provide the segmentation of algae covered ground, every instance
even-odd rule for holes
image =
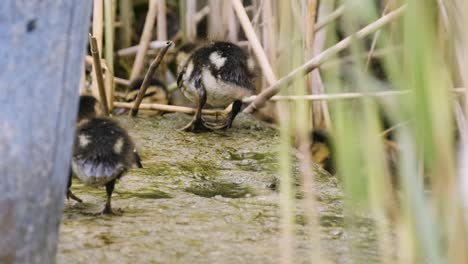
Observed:
[[[61,227],[57,262],[63,263],[279,263],[280,218],[278,205],[279,195],[273,187],[278,176],[276,158],[278,135],[276,131],[248,116],[240,116],[235,122],[233,129],[201,134],[186,133],[176,130],[190,120],[189,116],[181,114],[168,114],[161,117],[131,119],[127,117],[118,117],[122,125],[127,128],[134,139],[142,157],[144,168],[131,170],[116,186],[112,200],[116,216],[103,216],[98,214],[103,207],[105,200],[105,188],[91,188],[74,181],[71,190],[85,202],[80,204],[72,201],[66,201]],[[321,245],[314,245],[309,242],[308,233],[300,208],[296,209],[295,239],[296,256],[295,263],[308,263],[311,250],[319,250],[337,263],[350,263],[350,254],[371,264],[377,257],[374,232],[371,221],[364,217],[350,228],[345,225],[342,197],[335,177],[319,173],[315,192],[319,203]]]

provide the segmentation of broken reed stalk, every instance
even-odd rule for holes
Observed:
[[[261,69],[269,85],[272,85],[277,82],[276,77],[269,62],[267,57],[257,37],[254,29],[251,23],[242,3],[240,0],[232,0],[232,5],[236,13],[242,27],[247,37],[258,60]]]
[[[174,112],[190,114],[195,114],[197,110],[196,108],[187,107],[181,106],[170,105],[160,104],[155,103],[151,104],[142,103],[139,105],[139,109],[148,110],[155,110],[167,112]],[[204,115],[225,116],[231,112],[227,110],[204,109],[202,111],[203,116]],[[135,103],[128,102],[130,103],[124,102],[114,102],[114,107],[130,109],[133,109]]]
[[[166,53],[173,43],[172,41],[167,41],[166,46],[162,48],[159,52],[157,56],[152,62],[144,78],[143,82],[141,86],[133,107],[130,113],[131,116],[134,117],[138,114],[139,107],[142,101],[148,87],[152,78],[152,77],[160,64],[161,64],[162,60]]]
[[[251,113],[263,107],[266,101],[279,92],[282,87],[286,87],[292,83],[298,76],[307,74],[318,67],[334,55],[350,46],[354,38],[362,39],[363,38],[378,30],[402,15],[406,9],[406,5],[404,5],[399,8],[391,12],[358,31],[354,36],[349,36],[316,56],[301,66],[297,68],[279,80],[275,82],[268,88],[261,92],[253,102],[242,111],[246,113]],[[236,2],[240,0],[232,0]]]
[[[149,44],[151,40],[154,26],[156,20],[157,8],[158,0],[149,0],[149,9],[145,21],[143,31],[138,48],[138,50],[132,69],[131,73],[130,80],[133,80],[138,77],[143,68],[144,64],[145,57]]]
[[[99,96],[101,104],[102,109],[105,116],[109,116],[108,104],[107,103],[105,88],[104,83],[102,72],[101,61],[99,54],[98,44],[96,38],[94,37],[90,34],[89,37],[90,47],[92,56],[94,61],[94,65],[93,66],[97,82],[97,84],[99,92]]]

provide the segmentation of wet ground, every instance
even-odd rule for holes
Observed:
[[[132,169],[116,186],[112,200],[114,209],[119,215],[105,216],[97,214],[102,210],[105,200],[105,188],[87,187],[74,180],[72,188],[73,192],[85,201],[81,204],[71,201],[66,201],[60,233],[60,239],[57,263],[273,263],[278,263],[280,254],[279,245],[279,194],[271,187],[276,182],[277,172],[276,156],[278,136],[276,131],[247,116],[239,116],[232,130],[200,134],[185,133],[177,130],[189,121],[191,117],[181,114],[169,114],[161,117],[131,119],[127,117],[118,118],[122,125],[127,128],[134,139],[142,156],[144,169]],[[311,245],[301,211],[296,211],[296,256],[295,263],[307,263],[311,250],[319,250],[337,263],[349,263],[348,255],[359,255],[363,264],[376,262],[375,237],[371,222],[363,217],[351,232],[344,224],[342,196],[335,177],[319,173],[315,192],[319,201],[320,231],[321,245]],[[352,251],[349,241],[354,241]]]

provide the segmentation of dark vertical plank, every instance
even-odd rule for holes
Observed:
[[[62,212],[72,145],[78,98],[80,71],[82,66],[90,20],[91,0],[72,1],[68,0],[2,0],[0,4],[0,240],[0,263],[54,263],[60,218]]]

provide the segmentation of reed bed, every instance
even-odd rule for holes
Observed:
[[[258,95],[243,101],[249,104],[243,112],[251,113],[261,110],[265,103],[274,103],[279,122],[280,142],[278,149],[280,188],[281,236],[279,242],[282,263],[295,263],[295,210],[299,206],[306,216],[310,241],[315,249],[310,252],[310,263],[332,263],[333,258],[320,250],[320,231],[316,198],[313,191],[316,175],[310,152],[310,130],[317,129],[326,130],[333,135],[338,172],[336,176],[344,194],[346,224],[352,227],[356,219],[365,215],[370,217],[377,231],[378,258],[380,263],[468,263],[467,217],[468,187],[466,125],[468,114],[467,86],[468,74],[467,57],[468,33],[464,30],[468,17],[468,5],[462,0],[439,1],[429,0],[386,0],[334,1],[300,0],[270,1],[266,0],[198,1],[194,0],[170,1],[94,0],[93,31],[93,58],[97,67],[92,79],[93,92],[112,106],[131,108],[133,104],[113,101],[115,87],[129,82],[143,74],[146,64],[153,59],[152,49],[166,51],[165,42],[171,40],[178,44],[203,39],[203,33],[197,25],[207,18],[205,33],[210,39],[229,40],[246,46],[256,60],[259,71]],[[396,169],[389,168],[382,136],[382,111],[394,125],[395,143],[398,149]],[[189,113],[195,112],[192,108],[143,104],[142,108]],[[132,27],[136,22],[137,5],[147,10],[141,32],[136,35]],[[108,98],[104,93],[99,50],[103,50],[104,44]],[[385,79],[377,81],[371,61],[378,56]],[[349,262],[360,263],[358,246],[350,241]],[[298,156],[300,185],[296,187],[293,169],[294,155]],[[170,34],[168,28],[176,22],[179,26],[177,34]],[[179,19],[167,21],[169,11],[176,14]],[[166,76],[167,64],[167,60],[161,65],[162,75]],[[206,114],[227,113],[207,109]],[[145,78],[153,76],[154,66]],[[142,95],[132,112],[136,113]],[[126,70],[121,70],[128,58]],[[295,193],[303,193],[300,200]],[[379,50],[387,50],[377,56]]]

